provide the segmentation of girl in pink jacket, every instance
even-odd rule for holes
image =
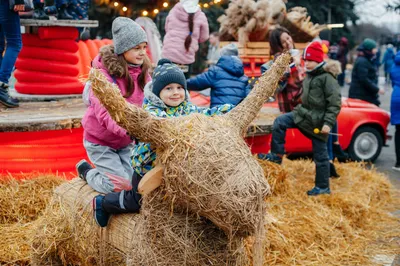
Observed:
[[[180,0],[171,10],[168,15],[166,20],[165,29],[166,34],[163,42],[162,57],[166,58],[179,65],[186,65],[187,71],[184,68],[185,77],[189,78],[191,71],[191,65],[195,60],[195,54],[199,48],[199,44],[208,40],[209,36],[209,28],[207,19],[204,13],[200,9],[198,5],[199,0]]]
[[[84,146],[89,158],[96,168],[92,168],[90,164],[84,160],[80,161],[76,166],[79,177],[86,181],[95,190],[102,193],[107,193],[130,189],[133,172],[130,159],[133,146],[133,141],[124,128],[118,126],[90,89],[90,84],[87,84],[89,88],[87,92],[88,96],[87,102],[88,108],[82,120],[82,125],[84,129]],[[114,46],[108,46],[102,47],[98,56],[92,61],[92,67],[100,70],[110,81],[118,86],[127,102],[141,106],[144,98],[143,88],[151,79],[148,71],[151,65],[146,53],[147,40],[146,33],[135,21],[125,17],[118,17],[113,21],[112,30]]]

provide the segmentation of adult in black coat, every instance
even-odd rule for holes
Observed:
[[[374,104],[378,106],[380,105],[379,94],[384,94],[385,90],[378,88],[378,78],[376,70],[373,64],[373,60],[375,56],[376,52],[376,42],[373,40],[368,38],[363,41],[363,43],[356,49],[360,52],[353,68],[352,74],[352,78],[349,91],[349,98],[360,99]]]

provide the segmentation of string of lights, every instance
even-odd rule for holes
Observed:
[[[144,9],[139,12],[143,16],[156,16],[160,11],[165,10],[169,10],[177,1],[172,2],[168,1],[164,1],[160,6],[153,9],[154,10]],[[107,1],[111,7],[116,9],[119,11],[123,11],[120,13],[128,15],[132,13],[132,10],[123,3],[118,1],[113,1],[112,3],[108,1]],[[199,3],[200,8],[209,8],[214,5],[219,4],[226,0],[207,0]]]

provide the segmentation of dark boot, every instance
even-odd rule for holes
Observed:
[[[18,101],[10,96],[8,92],[8,85],[4,83],[1,83],[0,86],[0,103],[9,108],[12,108],[19,107],[19,101]]]
[[[336,171],[335,167],[333,163],[330,163],[330,177],[333,178],[339,178],[340,176]]]
[[[33,19],[46,20],[50,19],[49,18],[48,16],[44,11],[44,4],[42,3],[38,3],[34,5]]]
[[[349,160],[349,157],[347,153],[343,151],[340,145],[341,144],[335,144],[334,142],[333,147],[333,153],[334,157],[338,159],[339,162],[343,163]]]
[[[73,20],[74,18],[68,13],[67,8],[65,5],[63,5],[59,8],[58,13],[58,19],[63,20]]]

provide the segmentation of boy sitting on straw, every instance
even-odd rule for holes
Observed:
[[[168,59],[161,59],[158,64],[153,73],[153,80],[146,85],[144,90],[145,96],[143,108],[153,115],[158,117],[169,118],[188,115],[192,113],[202,113],[209,116],[226,113],[232,109],[232,105],[227,104],[211,108],[200,108],[189,102],[189,96],[185,77],[182,71]],[[98,225],[102,227],[107,226],[110,214],[133,213],[140,211],[140,202],[141,196],[138,192],[138,184],[142,177],[155,166],[156,153],[151,149],[150,144],[144,143],[140,143],[134,148],[133,155],[133,161],[134,175],[132,179],[132,190],[111,193],[104,195],[98,195],[93,200],[94,217]]]
[[[270,154],[258,154],[259,158],[281,164],[284,153],[284,149],[286,130],[290,128],[299,128],[304,135],[312,140],[313,153],[314,161],[316,165],[315,187],[306,193],[310,196],[325,194],[330,194],[329,180],[330,168],[327,146],[328,135],[336,121],[337,116],[341,108],[341,97],[338,84],[334,76],[326,66],[323,59],[324,55],[320,42],[313,42],[308,45],[304,51],[304,58],[307,75],[303,83],[303,93],[301,97],[302,103],[296,106],[292,112],[286,113],[280,116],[274,121],[272,133],[271,150]]]

